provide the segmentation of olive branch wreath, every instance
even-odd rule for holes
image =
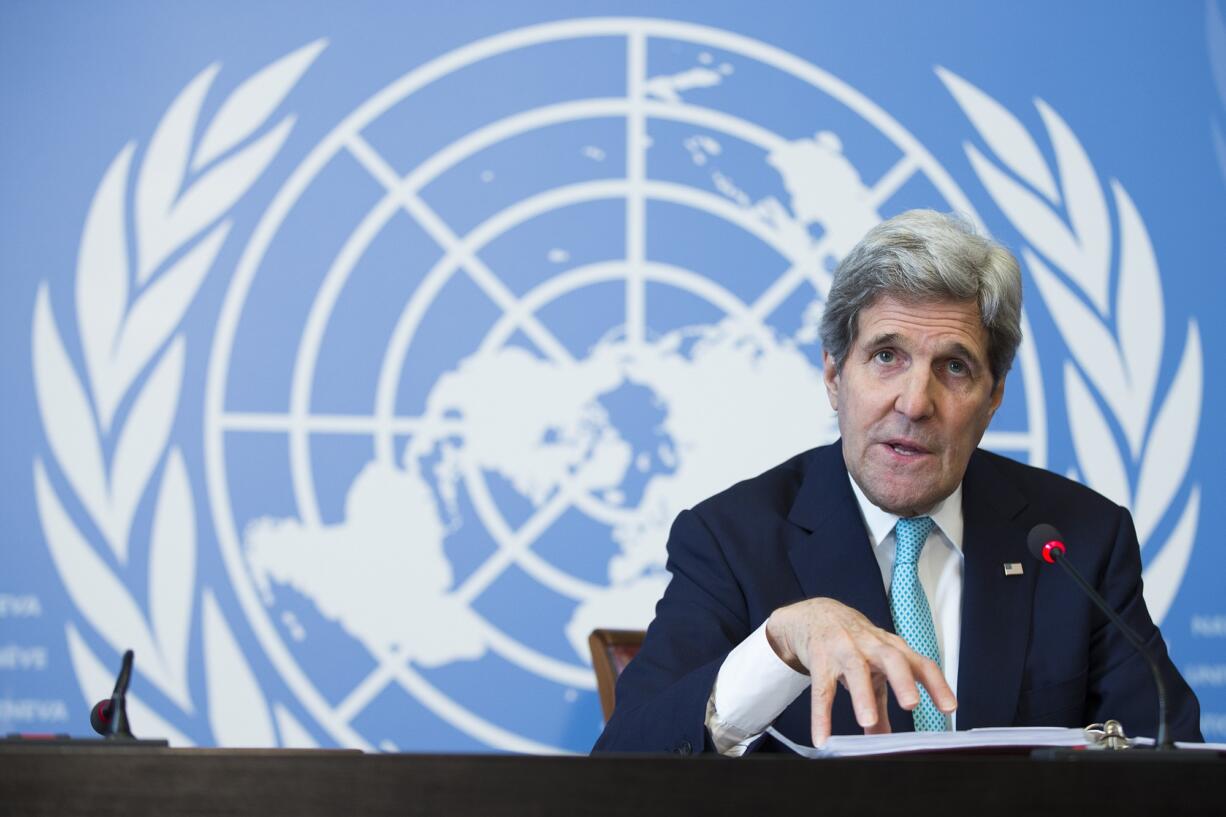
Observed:
[[[114,652],[116,660],[102,661],[73,622],[65,624],[69,656],[87,702],[106,695],[119,652],[130,647],[138,654],[137,673],[187,717],[197,705],[188,681],[190,635],[194,616],[197,533],[193,496],[181,449],[169,444],[183,384],[185,344],[180,324],[232,228],[225,215],[252,186],[280,151],[296,122],[293,114],[266,128],[267,121],[327,44],[321,39],[297,49],[248,78],[226,98],[196,141],[201,109],[221,64],[207,66],[184,88],[163,115],[135,171],[135,142],[123,147],[107,169],[93,197],[82,231],[75,280],[75,318],[85,372],[80,376],[60,334],[46,281],[38,289],[33,315],[32,342],[35,391],[50,453],[33,461],[36,504],[50,554],[68,594],[86,623]],[[201,591],[205,696],[227,704],[208,707],[209,725],[216,745],[313,745],[313,738],[282,705],[269,706],[210,587]],[[167,737],[174,746],[193,743],[135,692],[126,704],[139,732]],[[145,604],[129,590],[131,551],[148,546]],[[134,529],[134,518],[156,480],[149,532]],[[52,482],[56,472],[72,498],[67,504]]]
[[[1203,380],[1202,346],[1196,319],[1188,319],[1182,357],[1163,396],[1157,390],[1163,354],[1165,317],[1159,267],[1145,224],[1124,186],[1115,178],[1108,182],[1115,213],[1114,224],[1103,186],[1081,143],[1061,116],[1041,99],[1034,100],[1055,158],[1054,172],[1025,126],[996,100],[954,73],[937,67],[937,74],[1000,163],[994,162],[969,141],[963,147],[984,189],[1024,239],[1023,259],[1071,355],[1063,364],[1065,402],[1077,466],[1074,476],[1133,513],[1141,548],[1158,548],[1145,572],[1147,604],[1155,621],[1162,621],[1178,590],[1195,540],[1200,503],[1200,485],[1185,486],[1199,426]],[[1177,498],[1183,505],[1161,546],[1154,541]],[[1111,257],[1116,231],[1119,250]],[[1116,277],[1112,301],[1112,269]]]

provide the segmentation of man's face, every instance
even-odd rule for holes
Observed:
[[[839,372],[829,354],[824,356],[824,377],[832,407],[837,411],[847,469],[872,503],[890,512],[906,517],[925,512],[953,492],[1003,395],[1003,378],[994,386],[988,363],[988,338],[975,301],[905,301],[884,295],[859,314],[857,335]]]

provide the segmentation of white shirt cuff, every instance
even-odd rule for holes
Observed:
[[[795,671],[778,657],[767,639],[765,622],[730,653],[721,666],[707,706],[706,725],[717,751],[726,756],[740,756],[810,684],[810,676]]]

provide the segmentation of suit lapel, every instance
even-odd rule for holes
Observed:
[[[972,457],[963,481],[964,571],[961,622],[957,725],[959,729],[1013,724],[1029,638],[1036,569],[1026,550],[1026,533],[1018,519],[1027,501],[1014,485],[1005,480],[988,457],[977,451]],[[1021,562],[1025,573],[1006,577],[1003,566],[1007,562]]]
[[[807,531],[808,535],[791,538],[788,547],[789,559],[806,598],[826,597],[834,599],[861,612],[877,627],[895,632],[880,568],[873,552],[844,461],[840,442],[815,450],[787,519]],[[846,692],[840,689],[834,713],[836,731],[858,732]],[[899,707],[891,694],[889,708],[889,720],[894,731],[913,731],[913,718]]]

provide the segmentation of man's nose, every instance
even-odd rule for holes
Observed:
[[[936,409],[932,391],[935,385],[935,378],[928,367],[912,367],[900,381],[900,389],[895,402],[895,410],[911,420],[922,420],[932,415]]]

